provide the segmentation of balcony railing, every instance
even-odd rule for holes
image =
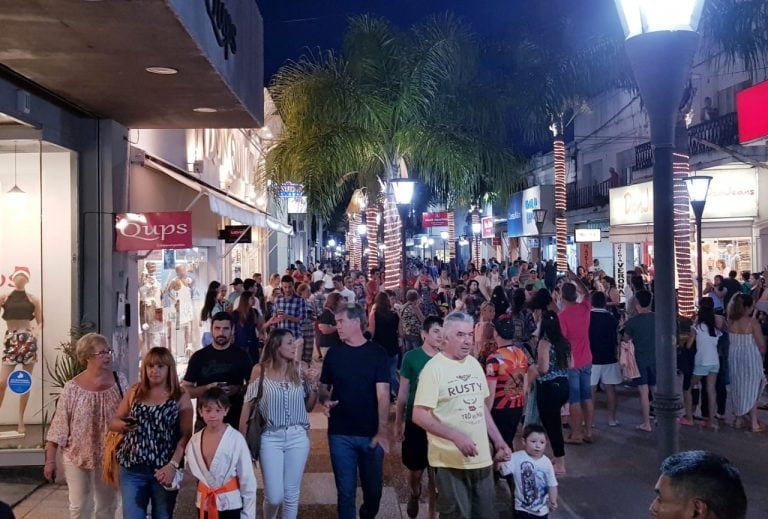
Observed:
[[[711,120],[695,125],[688,128],[689,142],[689,155],[692,156],[711,151],[714,149],[700,141],[705,141],[723,147],[738,144],[738,128],[736,111]],[[632,170],[636,171],[651,168],[654,162],[653,150],[650,141],[635,147],[635,164]]]
[[[589,186],[577,188],[575,182],[569,183],[566,187],[567,209],[571,210],[602,206],[607,205],[609,200],[610,179]]]
[[[732,112],[716,119],[708,121],[689,127],[688,131],[689,137],[689,152],[691,156],[707,152],[713,149],[698,140],[704,141],[725,147],[731,145],[738,144],[738,129],[737,116],[736,112]]]

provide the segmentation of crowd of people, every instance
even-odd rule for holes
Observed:
[[[298,261],[282,275],[233,280],[229,287],[212,281],[199,317],[206,331],[201,348],[194,352],[182,377],[177,374],[174,358],[166,348],[154,347],[143,356],[139,381],[131,385],[116,371],[108,339],[91,333],[77,341],[77,355],[86,370],[64,386],[47,438],[45,478],[55,481],[58,449],[62,451],[72,517],[113,517],[120,500],[125,519],[144,518],[150,505],[154,518],[171,518],[184,468],[198,480],[196,503],[202,517],[256,517],[256,482],[253,461],[257,459],[264,481],[263,517],[297,517],[301,482],[310,449],[309,414],[318,404],[328,417],[328,445],[337,491],[338,518],[376,518],[382,496],[384,456],[394,442],[401,442],[402,462],[409,474],[408,517],[415,517],[425,501],[430,518],[496,518],[496,485],[504,479],[509,486],[517,518],[544,517],[558,506],[557,479],[566,475],[566,446],[593,444],[596,420],[618,428],[616,389],[625,383],[637,388],[641,412],[636,428],[645,433],[653,429],[652,399],[656,380],[652,271],[639,267],[629,276],[624,302],[614,280],[602,271],[597,260],[590,267],[559,273],[554,263],[500,262],[490,259],[459,274],[436,260],[413,266],[404,289],[385,290],[379,268],[366,273],[334,271],[321,265],[309,270]],[[680,425],[717,429],[728,415],[732,426],[761,432],[757,412],[764,385],[765,328],[749,286],[724,284],[702,297],[690,332],[681,325],[679,363],[686,403]],[[715,463],[724,474],[739,478],[727,462],[702,453],[698,458],[667,461],[656,489],[662,497],[688,467]],[[119,469],[118,489],[101,478],[107,431],[123,435],[115,456]],[[606,395],[607,417],[596,418],[594,401],[599,391]],[[260,424],[257,447],[249,441],[254,420]],[[363,500],[358,510],[354,501],[359,477]]]

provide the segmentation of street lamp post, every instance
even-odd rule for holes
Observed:
[[[447,264],[446,248],[447,242],[449,235],[448,231],[441,231],[440,235],[442,240],[443,240],[443,259],[442,257],[443,264]]]
[[[704,0],[691,0],[672,4],[655,0],[616,0],[626,37],[625,46],[650,123],[651,142],[654,152],[654,164],[653,169],[655,277],[655,342],[658,384],[653,404],[659,424],[658,449],[661,459],[679,450],[677,415],[682,406],[675,375],[676,316],[674,247],[673,232],[674,214],[672,153],[674,148],[674,132],[679,104],[699,40],[696,32]]]
[[[430,250],[430,258],[431,260],[434,256],[433,246],[434,244],[434,239],[430,237],[427,242],[429,246]]]
[[[473,246],[471,250],[471,262],[475,263],[475,268],[479,270],[480,266],[480,235],[482,228],[481,222],[474,222],[471,224],[471,228],[473,235]]]
[[[407,206],[411,204],[413,197],[416,183],[415,179],[401,177],[390,179],[389,181],[395,201],[398,207]],[[399,286],[404,290],[406,286],[406,256],[405,233],[405,220],[401,215],[400,258],[400,279]]]
[[[425,256],[426,247],[428,239],[425,235],[421,237],[422,255],[422,261],[426,261],[426,254]]]
[[[543,261],[543,256],[542,252],[543,248],[542,239],[543,227],[546,219],[547,213],[547,209],[538,208],[533,210],[536,227],[537,229],[539,246],[538,248],[539,252],[538,257],[539,264]]]
[[[702,217],[708,191],[712,177],[695,175],[685,179],[686,185],[688,192],[690,204],[693,210],[695,218],[697,241],[697,293],[699,298],[702,297],[703,291],[702,252]]]

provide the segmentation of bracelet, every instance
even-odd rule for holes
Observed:
[[[179,470],[179,464],[176,462],[172,460],[170,460],[169,463],[175,470]]]

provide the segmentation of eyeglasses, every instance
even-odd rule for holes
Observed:
[[[103,351],[97,352],[95,352],[91,355],[94,357],[102,357],[112,355],[113,351],[112,349],[108,349]]]

